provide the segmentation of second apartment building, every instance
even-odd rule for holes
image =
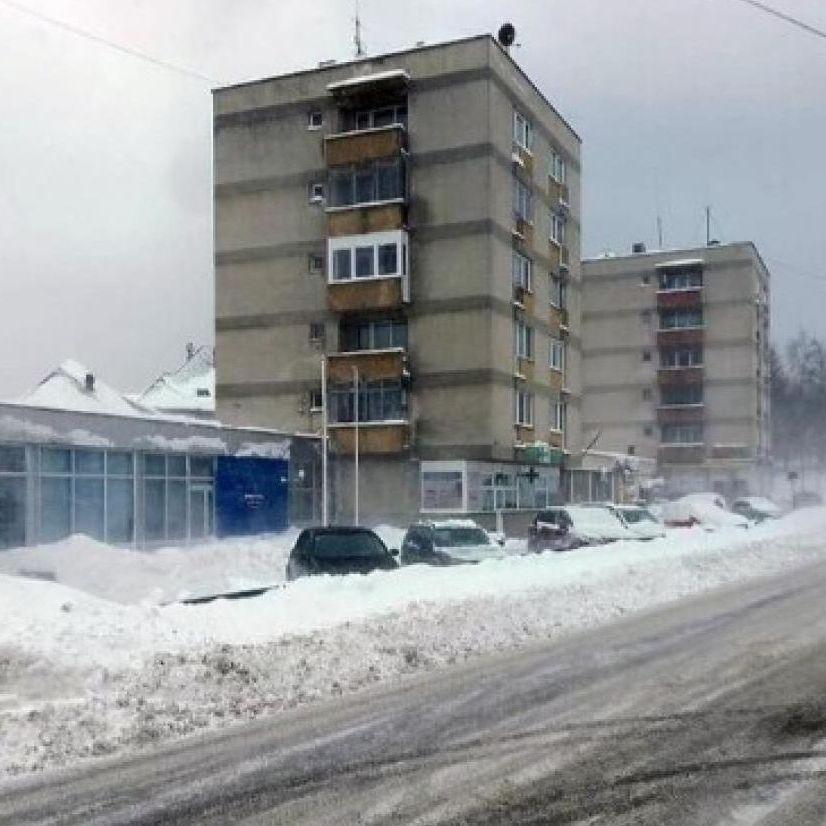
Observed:
[[[652,459],[668,493],[676,494],[714,490],[728,497],[764,492],[767,480],[770,442],[769,332],[770,326],[770,279],[768,270],[753,243],[738,243],[662,252],[646,252],[640,244],[636,254],[588,259],[583,264],[584,439],[598,449]]]
[[[366,522],[431,514],[484,514],[499,510],[529,511],[559,500],[581,452],[580,319],[580,139],[496,41],[486,35],[220,89],[215,94],[216,341],[218,414],[224,421],[316,432],[321,424],[321,358],[326,355],[334,483],[333,519],[351,519],[355,420],[359,420],[361,519]]]

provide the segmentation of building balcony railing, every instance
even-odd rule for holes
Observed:
[[[564,447],[564,435],[563,431],[551,429],[548,433],[548,442],[550,446],[562,450]]]
[[[701,326],[696,327],[671,328],[659,329],[657,332],[657,343],[658,347],[674,347],[684,345],[702,345],[704,340],[705,328]]]
[[[535,308],[535,296],[531,291],[520,285],[514,285],[513,290],[513,305],[519,309],[523,309],[526,314],[533,315]]]
[[[569,188],[567,184],[549,178],[549,194],[552,202],[555,202],[564,207],[568,207],[570,203],[570,199]]]
[[[657,292],[657,309],[696,309],[702,307],[703,303],[703,295],[702,288],[698,288],[694,287],[681,290],[661,290]]]
[[[394,420],[390,421],[377,421],[356,423],[334,423],[329,425],[331,443],[335,453],[342,455],[351,455],[355,454],[356,436],[356,429],[358,429],[358,446],[360,455],[382,455],[403,453],[410,448],[410,426],[408,420]]]
[[[700,384],[704,381],[704,369],[700,365],[695,367],[673,368],[659,368],[657,375],[658,385],[662,387],[665,386],[676,386]]]
[[[327,208],[328,236],[335,237],[403,229],[406,225],[406,202],[402,197],[396,200],[371,202],[342,207]]]
[[[710,450],[710,455],[712,459],[732,460],[753,460],[755,457],[755,450],[751,447],[747,445],[713,445]]]
[[[703,462],[705,458],[705,445],[702,443],[683,443],[679,444],[663,444],[659,446],[657,458],[659,464],[699,464]]]
[[[568,246],[563,243],[560,247],[560,259],[559,266],[561,271],[567,271],[570,267],[570,252]]]
[[[526,218],[514,213],[514,223],[512,232],[516,241],[527,247],[533,246],[534,231],[534,227],[532,222]]]
[[[657,408],[657,420],[659,425],[678,424],[699,424],[703,422],[705,415],[705,408],[703,404],[688,404],[686,405],[662,405]]]
[[[396,124],[363,130],[335,133],[325,137],[325,158],[328,166],[336,166],[361,163],[372,160],[383,159],[399,155],[407,150],[407,132],[403,124]]]
[[[548,442],[517,442],[514,446],[514,460],[520,463],[531,465],[561,466],[564,461],[564,453],[563,449]]]
[[[570,253],[569,249],[566,245],[557,243],[552,240],[548,244],[549,249],[548,253],[549,257],[551,273],[556,272],[564,273],[568,271],[570,267]]]
[[[512,149],[512,154],[511,158],[514,166],[524,170],[530,175],[533,173],[534,163],[533,153],[514,142]]]
[[[402,278],[397,276],[363,278],[329,283],[327,290],[327,305],[332,311],[344,313],[377,310],[393,310],[402,307],[405,302]]]
[[[407,374],[407,352],[402,348],[389,348],[378,350],[362,350],[332,353],[328,353],[328,377],[330,381],[345,384],[353,380],[354,369],[358,371],[359,379],[369,381],[383,379],[403,379]]]

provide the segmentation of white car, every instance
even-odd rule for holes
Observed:
[[[767,498],[754,496],[756,497],[742,497],[736,500],[732,505],[732,511],[750,520],[758,523],[766,520],[779,518],[782,514],[780,507]]]
[[[493,541],[487,532],[471,520],[461,519],[452,519],[439,521],[421,522],[410,526],[401,544],[401,565],[422,564],[441,566],[482,562],[486,560],[503,558],[505,553],[501,545]]]
[[[637,505],[620,505],[608,506],[622,521],[635,538],[647,540],[665,537],[665,529],[661,521],[656,518],[646,507]]]
[[[749,520],[738,514],[733,513],[725,508],[724,500],[717,494],[700,493],[687,495],[663,505],[663,520],[667,526],[676,527],[689,527],[698,525],[707,530],[713,530],[721,528],[732,527],[748,528],[750,524]]]
[[[617,517],[610,507],[603,505],[572,505],[565,506],[565,510],[572,520],[571,532],[587,543],[592,544],[635,538],[625,523]]]

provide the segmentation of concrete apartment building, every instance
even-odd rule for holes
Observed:
[[[656,461],[656,474],[665,480],[666,488],[673,493],[714,490],[729,496],[760,492],[765,486],[770,445],[769,330],[770,276],[753,243],[737,243],[646,254],[641,244],[637,254],[584,260],[582,320],[584,401],[583,422],[585,443],[595,442],[596,449],[631,454]]]
[[[341,522],[353,518],[354,378],[358,374],[361,522],[409,518],[424,513],[490,515],[496,510],[527,512],[558,500],[578,470],[581,449],[580,320],[580,139],[493,37],[483,36],[343,63],[220,89],[214,93],[217,412],[223,421],[316,433],[321,425],[321,361],[326,353],[333,482],[332,518]],[[605,483],[605,474],[596,473],[591,489]]]

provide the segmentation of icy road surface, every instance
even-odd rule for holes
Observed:
[[[826,822],[826,611],[826,563],[709,594],[516,653],[501,654],[410,680],[400,686],[375,689],[214,734],[187,739],[141,756],[91,763],[77,770],[8,781],[0,790],[0,824],[210,824],[242,822],[246,824],[566,824],[762,824],[766,826],[812,826]]]

